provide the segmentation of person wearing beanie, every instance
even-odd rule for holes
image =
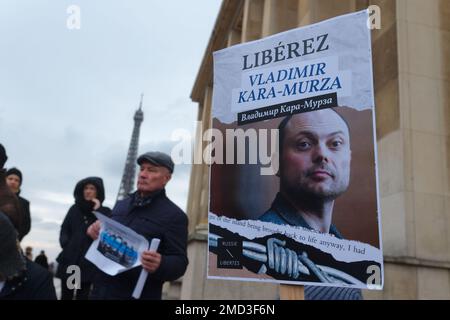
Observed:
[[[105,196],[103,180],[98,177],[88,177],[78,182],[74,191],[75,204],[69,210],[61,226],[60,236],[59,240],[62,250],[57,258],[58,266],[56,276],[61,278],[62,300],[80,300],[87,300],[90,292],[91,284],[95,277],[97,272],[96,267],[89,261],[84,258],[87,251],[92,243],[92,239],[86,235],[87,227],[98,220],[92,211],[96,211],[108,216],[111,211],[109,208],[102,206]],[[81,289],[75,290],[67,287],[67,279],[71,274],[67,274],[67,268],[72,265],[79,266],[81,273]]]
[[[17,232],[11,222],[8,216],[0,211],[0,300],[57,300],[52,274],[37,264],[25,258],[21,251],[17,236]]]
[[[10,220],[17,231],[21,228],[23,220],[23,213],[18,199],[15,194],[11,191],[6,182],[6,170],[3,168],[8,158],[5,149],[1,143],[0,145],[0,209]]]
[[[23,177],[22,172],[16,168],[12,168],[6,171],[6,181],[8,186],[11,190],[17,197],[19,201],[23,215],[23,219],[18,231],[19,233],[19,238],[20,242],[30,231],[31,225],[30,202],[26,199],[20,196],[21,188],[23,181]]]

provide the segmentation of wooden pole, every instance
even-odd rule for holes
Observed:
[[[304,300],[304,287],[305,286],[280,284],[279,289],[280,300]]]

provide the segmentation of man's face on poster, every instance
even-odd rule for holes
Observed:
[[[294,115],[285,125],[280,158],[280,170],[281,188],[293,196],[300,195],[309,195],[326,199],[334,199],[346,191],[349,185],[351,156],[349,130],[344,120],[334,111],[330,109],[321,110]]]

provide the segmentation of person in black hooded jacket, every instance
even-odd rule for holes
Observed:
[[[7,184],[11,190],[17,197],[19,201],[23,215],[23,220],[18,231],[19,233],[19,242],[30,232],[31,227],[31,223],[30,204],[28,200],[20,196],[22,183],[23,183],[23,177],[22,173],[19,169],[15,168],[7,169],[6,176],[6,180]]]
[[[74,191],[75,203],[69,210],[62,224],[61,228],[59,241],[63,250],[57,258],[58,268],[56,276],[61,279],[61,300],[71,300],[75,297],[76,300],[86,300],[89,294],[91,285],[96,273],[96,268],[91,262],[87,261],[84,257],[92,242],[92,239],[86,235],[87,228],[98,219],[93,215],[93,210],[109,216],[111,211],[109,208],[102,206],[105,196],[104,188],[102,179],[97,177],[88,177],[78,182]],[[68,277],[73,273],[67,273],[67,268],[72,265],[79,266],[81,273],[81,288],[77,290],[69,289],[67,285]]]

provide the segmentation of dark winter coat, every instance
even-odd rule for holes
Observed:
[[[66,273],[68,266],[73,265],[79,266],[81,271],[81,282],[91,282],[96,271],[96,267],[84,257],[92,242],[92,240],[86,233],[88,227],[97,220],[92,211],[94,206],[94,202],[84,200],[83,190],[86,184],[93,184],[97,190],[97,199],[102,203],[105,199],[103,182],[101,178],[93,177],[89,177],[78,182],[74,190],[75,204],[69,210],[62,224],[61,228],[59,241],[63,250],[57,258],[58,268],[56,275],[62,279],[67,278],[70,274]],[[103,206],[96,210],[108,216],[112,210]]]
[[[160,190],[150,198],[140,202],[136,193],[117,203],[112,212],[111,218],[144,236],[150,242],[154,237],[161,240],[158,251],[162,256],[160,267],[154,273],[149,274],[140,299],[161,299],[163,282],[175,280],[183,275],[188,264],[187,251],[188,218],[186,214],[166,196],[165,190]],[[137,267],[115,276],[110,276],[102,272],[98,278],[98,282],[94,282],[93,299],[131,299],[132,293],[139,277],[142,267]]]
[[[23,217],[24,215],[17,197],[10,189],[6,183],[6,170],[0,168],[0,211],[1,211],[8,216],[16,230],[19,232],[21,228],[24,219]]]
[[[19,276],[5,282],[4,286],[0,293],[0,300],[57,300],[55,289],[53,282],[53,275],[39,265],[25,258],[26,262],[26,270]]]
[[[47,258],[45,254],[40,254],[35,258],[34,262],[40,265],[47,270],[49,269],[48,259]]]
[[[20,241],[30,232],[31,228],[31,222],[30,205],[29,201],[17,194],[21,210],[22,210],[23,215],[23,219],[20,227],[18,231],[19,235],[19,239]]]

